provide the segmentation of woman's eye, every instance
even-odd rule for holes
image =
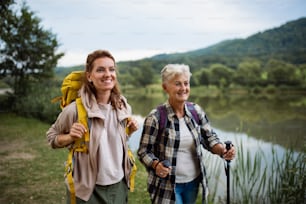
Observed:
[[[98,68],[96,71],[100,73],[100,72],[104,72],[104,69],[102,68]]]

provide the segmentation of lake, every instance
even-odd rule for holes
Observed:
[[[306,129],[306,97],[298,96],[260,97],[233,96],[231,97],[205,98],[190,98],[190,100],[199,104],[205,111],[210,121],[211,125],[222,139],[231,139],[233,142],[244,137],[251,138],[256,142],[272,145],[278,145],[283,148],[288,149],[293,149],[297,151],[302,151],[305,149]],[[161,98],[152,98],[144,96],[128,96],[128,101],[133,108],[133,112],[137,119],[142,124],[145,116],[154,108],[159,104],[163,103],[166,99],[165,97]],[[133,150],[137,150],[141,129],[135,133],[131,139],[130,144]],[[247,146],[250,144],[242,144]]]

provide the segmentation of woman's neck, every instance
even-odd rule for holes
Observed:
[[[169,104],[170,104],[174,112],[178,118],[182,118],[185,114],[185,112],[184,108],[185,102],[174,102],[169,100]]]
[[[111,91],[110,93],[110,91],[108,92],[98,92],[97,95],[97,103],[100,104],[108,104],[110,100]]]

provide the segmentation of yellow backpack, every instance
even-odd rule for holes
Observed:
[[[84,71],[73,71],[65,77],[62,83],[61,90],[62,96],[56,97],[51,101],[54,102],[60,101],[60,106],[62,109],[69,104],[74,101],[76,101],[77,110],[78,116],[78,122],[82,123],[87,130],[83,137],[75,141],[73,145],[70,149],[67,160],[65,164],[65,178],[67,179],[70,190],[70,196],[71,204],[75,204],[76,202],[75,191],[73,177],[73,161],[72,163],[74,152],[79,152],[88,153],[88,146],[90,138],[89,133],[88,120],[87,113],[82,103],[81,99],[78,95],[78,92],[82,85],[85,75]],[[128,148],[128,156],[132,166],[132,169],[129,180],[130,180],[130,191],[133,192],[134,190],[135,182],[134,182],[137,169],[134,156],[131,150]],[[129,130],[130,129],[126,128],[126,133],[129,134]],[[128,121],[126,119],[126,124]]]

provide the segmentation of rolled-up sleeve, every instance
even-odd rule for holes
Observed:
[[[56,120],[51,126],[46,133],[47,140],[49,144],[52,148],[61,148],[57,145],[56,138],[57,136],[61,134],[65,134],[69,133],[71,127],[74,122],[78,120],[77,119],[76,107],[75,103],[71,103],[71,104],[64,108],[60,114],[58,116]]]
[[[202,139],[201,143],[203,144],[206,149],[210,151],[213,146],[217,144],[221,143],[219,138],[211,126],[208,118],[206,114],[202,108],[198,105],[195,105],[196,111],[201,114],[199,114],[200,124],[200,128]]]

